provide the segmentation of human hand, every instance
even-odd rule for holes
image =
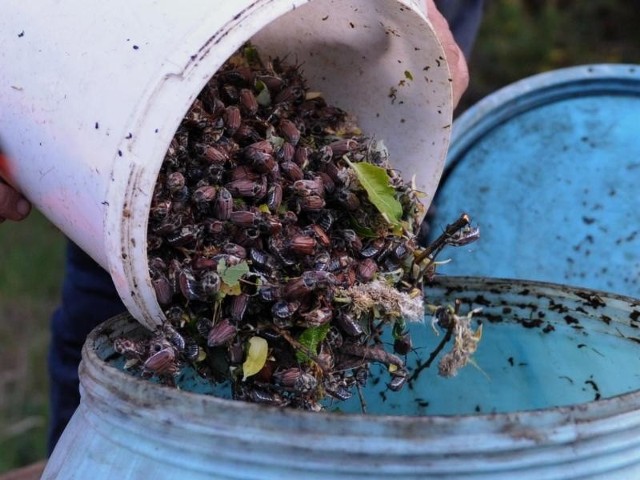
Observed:
[[[0,178],[0,224],[6,219],[17,221],[24,219],[29,213],[31,209],[31,205],[19,192],[9,185],[5,183]]]
[[[469,75],[468,66],[464,54],[456,42],[450,29],[447,21],[437,8],[433,0],[425,0],[427,15],[443,47],[450,70],[452,79],[453,101],[454,109],[458,104],[460,99],[467,88],[469,83]]]

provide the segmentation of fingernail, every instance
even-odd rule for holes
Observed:
[[[16,211],[22,216],[26,216],[30,211],[31,207],[30,203],[27,200],[23,199],[19,199],[16,205]]]

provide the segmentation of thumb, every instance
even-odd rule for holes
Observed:
[[[0,180],[0,221],[7,219],[17,221],[24,219],[29,213],[31,209],[30,203],[18,192],[13,188]]]

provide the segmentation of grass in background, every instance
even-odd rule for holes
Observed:
[[[49,317],[58,300],[63,264],[63,237],[35,211],[27,221],[16,224],[8,222],[0,226],[0,472],[28,464],[44,457],[48,390],[46,372],[46,356]],[[470,63],[471,85],[463,100],[462,109],[501,87],[536,73],[567,66],[591,63],[640,63],[639,0],[487,0],[487,9],[476,47]]]
[[[594,0],[582,1],[560,0],[486,0],[486,12],[470,63],[471,83],[461,105],[461,111],[499,88],[537,73],[570,66],[595,63],[640,63],[640,5],[639,0]]]
[[[49,338],[48,328],[49,318],[58,300],[62,276],[64,248],[64,238],[57,229],[47,222],[41,214],[34,212],[28,219],[20,223],[6,222],[0,225],[0,446],[0,472],[26,465],[46,456],[46,435],[48,412],[48,386],[46,366],[46,357]]]

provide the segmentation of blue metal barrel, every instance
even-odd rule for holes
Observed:
[[[586,287],[640,297],[640,65],[590,65],[552,71],[521,80],[487,97],[465,112],[455,123],[447,164],[435,200],[436,209],[431,231],[435,236],[462,211],[468,212],[481,229],[481,239],[468,247],[446,250],[440,259],[450,258],[451,262],[439,268],[442,274],[532,279]]]
[[[178,377],[178,390],[125,374],[112,346],[114,338],[145,334],[144,328],[127,316],[115,317],[93,331],[85,345],[80,369],[82,402],[61,438],[43,474],[43,479],[152,479],[156,480],[253,479],[466,479],[478,480],[621,479],[640,478],[640,374],[637,367],[640,318],[640,304],[635,299],[558,285],[517,280],[441,277],[425,293],[427,301],[436,305],[461,301],[461,314],[482,307],[471,319],[483,321],[484,334],[474,358],[476,366],[468,365],[454,378],[438,377],[435,366],[419,370],[440,341],[427,321],[411,325],[415,349],[406,358],[411,372],[421,371],[399,393],[387,390],[388,372],[373,369],[363,395],[368,414],[360,414],[360,401],[328,405],[327,412],[313,413],[245,403],[197,393],[188,378]]]

